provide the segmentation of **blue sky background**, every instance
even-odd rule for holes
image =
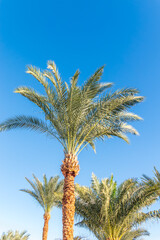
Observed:
[[[66,1],[62,0],[30,0],[26,1],[18,0],[0,0],[0,120],[2,121],[9,117],[21,114],[40,116],[40,111],[30,102],[21,96],[12,92],[16,87],[22,85],[32,86],[40,91],[40,86],[33,78],[25,73],[25,66],[30,63],[45,70],[47,60],[55,60],[63,79],[68,81],[78,67],[81,71],[80,84],[100,66],[106,64],[104,75],[102,81],[115,82],[114,89],[126,87],[137,87],[146,98],[144,103],[136,106],[133,110],[145,119],[133,125],[140,131],[140,137],[130,136],[131,143],[129,145],[118,139],[106,140],[108,141],[96,143],[97,155],[90,149],[83,151],[79,157],[81,171],[75,182],[89,186],[92,171],[100,178],[108,177],[113,173],[115,178],[119,183],[130,177],[140,177],[144,173],[152,177],[153,165],[160,169],[160,149],[159,145],[160,127],[160,99],[159,95],[160,81],[160,0],[106,0],[92,1],[86,0],[76,1],[70,0]],[[18,190],[29,186],[23,177],[32,178],[32,172],[41,180],[44,173],[49,177],[58,174],[62,177],[60,170],[60,165],[63,158],[62,148],[57,142],[37,133],[21,130],[17,130],[0,134],[0,189],[1,193],[0,204],[0,234],[10,229],[27,230],[31,235],[30,240],[37,240],[41,238],[43,223],[43,211],[33,199]],[[49,231],[49,240],[61,237],[61,211],[53,210]],[[145,225],[151,234],[147,239],[159,240],[160,231],[160,223],[150,222]],[[76,227],[74,233],[93,238],[90,233]],[[160,203],[154,207],[158,208]]]

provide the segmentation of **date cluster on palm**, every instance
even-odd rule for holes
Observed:
[[[72,154],[67,154],[66,153],[65,158],[61,167],[61,170],[64,176],[64,193],[62,203],[63,201],[62,213],[63,211],[63,220],[62,218],[63,224],[63,240],[72,240],[73,238],[73,227],[74,223],[75,205],[75,191],[74,180],[75,176],[77,176],[79,172],[79,165],[77,160],[77,156],[76,156]]]

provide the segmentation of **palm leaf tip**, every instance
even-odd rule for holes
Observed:
[[[57,77],[60,77],[59,74],[57,67],[54,61],[50,60],[47,62],[47,68],[51,70],[52,70],[53,73],[56,74]]]
[[[28,73],[32,72],[31,71],[31,67],[33,67],[31,65],[27,65],[26,68],[25,72]]]
[[[47,68],[53,70],[53,68],[56,68],[56,65],[54,61],[52,60],[48,60],[47,63]]]
[[[26,189],[19,189],[19,191],[26,192]]]
[[[0,124],[0,132],[2,132],[8,130],[8,127],[6,123],[4,122]]]
[[[134,121],[137,120],[135,121],[142,120],[144,119],[138,115],[131,112],[123,111],[118,114],[119,118],[123,121]]]
[[[106,82],[108,83],[101,83],[100,86],[104,87],[109,88],[115,84],[111,82]]]
[[[135,135],[139,135],[139,132],[132,126],[125,123],[122,123],[122,131],[125,133],[130,133]]]
[[[144,101],[145,97],[141,96],[135,96],[135,100],[137,100],[137,102],[141,102]]]
[[[14,91],[14,93],[19,93],[19,88],[16,88]]]

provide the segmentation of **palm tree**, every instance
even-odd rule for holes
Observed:
[[[11,231],[6,232],[8,233],[3,233],[0,239],[1,240],[28,240],[30,235],[29,234],[28,235],[26,231],[20,232],[16,230],[15,232],[14,232],[10,230]]]
[[[63,240],[73,240],[73,232],[75,205],[74,182],[75,176],[77,176],[79,172],[79,164],[77,158],[78,154],[89,144],[95,151],[95,140],[115,136],[120,138],[128,142],[128,139],[125,133],[138,134],[138,133],[132,126],[127,124],[127,122],[135,120],[140,120],[141,118],[135,114],[126,111],[127,109],[143,101],[143,97],[136,95],[140,92],[136,89],[130,88],[115,91],[114,93],[106,92],[107,89],[113,85],[110,83],[99,83],[103,72],[103,67],[99,68],[82,86],[78,86],[77,83],[79,75],[79,71],[77,70],[71,80],[70,85],[62,81],[57,68],[54,62],[50,61],[48,63],[48,70],[42,71],[36,67],[30,66],[28,67],[27,72],[36,78],[41,85],[43,86],[45,94],[41,94],[29,87],[20,87],[15,90],[16,93],[19,93],[37,105],[42,111],[45,117],[45,121],[34,117],[18,116],[4,121],[0,126],[0,131],[10,130],[16,128],[25,128],[45,133],[57,139],[62,145],[64,150],[65,156],[61,169],[62,173],[64,176],[64,186],[63,205],[62,209],[63,215]]]
[[[145,213],[142,211],[144,207],[149,206],[157,200],[157,197],[154,193],[148,194],[148,191],[134,179],[129,179],[125,181],[118,187],[117,184],[113,179],[112,175],[110,179],[106,178],[101,181],[99,181],[95,175],[92,175],[92,182],[90,187],[81,186],[77,184],[76,187],[77,196],[76,201],[76,214],[79,220],[80,220],[77,224],[78,226],[86,228],[93,232],[97,239],[102,240],[132,240],[144,235],[148,235],[147,231],[138,227],[138,225],[152,218],[152,212]],[[153,216],[159,218],[159,215],[155,215]]]
[[[20,190],[27,193],[35,199],[40,205],[43,208],[44,212],[44,225],[43,229],[42,240],[47,240],[48,232],[48,225],[50,218],[50,213],[53,207],[56,207],[61,205],[63,193],[62,188],[63,190],[63,181],[59,181],[58,183],[59,177],[60,176],[51,177],[48,182],[46,175],[43,176],[43,182],[39,182],[41,181],[34,175],[33,174],[34,180],[35,181],[30,181],[27,177],[26,179],[31,186],[32,188],[32,190],[24,189]]]

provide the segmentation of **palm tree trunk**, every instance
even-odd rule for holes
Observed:
[[[50,213],[46,212],[43,217],[44,217],[44,222],[43,233],[42,240],[47,240],[48,232],[48,225],[50,218]]]
[[[75,193],[74,180],[75,176],[77,176],[79,172],[79,166],[76,155],[71,154],[67,154],[66,153],[65,158],[61,167],[62,174],[64,175],[64,187],[63,191],[62,208],[63,220],[62,218],[63,226],[63,240],[73,240],[73,227],[74,223],[75,205]]]

